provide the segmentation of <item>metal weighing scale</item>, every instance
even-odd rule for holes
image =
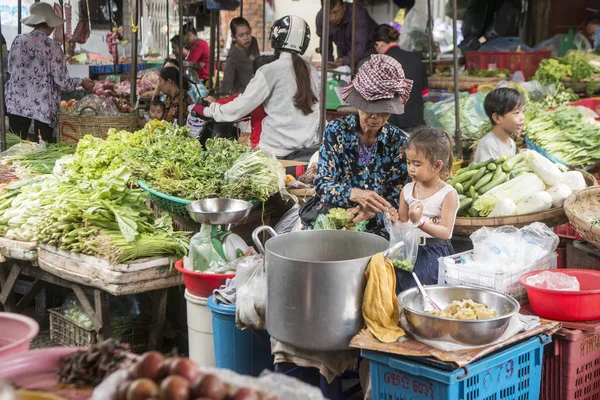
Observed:
[[[235,234],[230,231],[231,227],[241,223],[247,218],[251,211],[253,204],[247,201],[232,199],[224,199],[210,198],[212,199],[197,200],[192,202],[186,206],[188,213],[193,220],[201,225],[201,230],[206,229],[206,226],[210,226],[213,248],[224,260],[231,261],[242,256],[248,251],[249,247],[241,237]]]

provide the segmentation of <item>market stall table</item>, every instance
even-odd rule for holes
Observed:
[[[43,254],[39,261],[40,267],[33,266],[30,262],[18,260],[8,260],[0,265],[0,301],[8,312],[22,309],[48,283],[72,289],[86,312],[89,316],[100,339],[112,338],[112,331],[109,306],[109,295],[117,296],[131,294],[150,294],[153,302],[151,320],[149,349],[161,348],[166,315],[167,295],[168,289],[181,284],[181,278],[174,270],[168,273],[168,278],[154,279],[151,283],[143,284],[133,281],[124,285],[104,284],[101,280],[75,273],[66,269],[58,268],[42,258],[47,256]],[[30,277],[34,279],[34,283],[18,303],[14,303],[14,288],[17,280],[21,275]],[[85,294],[91,294],[94,298],[94,306],[90,302]],[[95,257],[81,256],[90,259]]]

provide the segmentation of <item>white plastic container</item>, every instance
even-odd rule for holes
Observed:
[[[200,366],[215,366],[215,357],[212,320],[211,312],[206,305],[207,299],[190,294],[186,289],[185,296],[187,303],[187,319],[189,347],[189,358]]]

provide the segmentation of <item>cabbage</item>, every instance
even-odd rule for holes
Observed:
[[[552,207],[552,196],[547,192],[543,191],[539,191],[530,196],[526,197],[517,204],[517,215],[527,214],[540,212],[548,209]]]
[[[542,179],[547,186],[553,186],[561,181],[561,173],[558,167],[548,159],[535,151],[526,151],[525,160],[530,169]]]
[[[517,206],[512,200],[507,198],[500,201],[489,215],[489,217],[499,217],[515,215]]]
[[[537,192],[545,190],[545,185],[541,178],[533,173],[525,173],[514,178],[490,190],[478,198],[473,204],[473,208],[479,212],[481,216],[488,216],[502,199],[511,199],[516,205],[523,199]]]
[[[552,199],[552,207],[562,207],[565,200],[571,195],[572,191],[567,185],[563,184],[557,184],[546,191],[551,195]]]
[[[579,171],[570,171],[562,173],[561,178],[561,183],[567,185],[573,193],[577,192],[586,188],[586,183],[582,173]]]

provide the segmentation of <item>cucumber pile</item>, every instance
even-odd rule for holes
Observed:
[[[458,217],[480,217],[480,213],[471,206],[479,196],[517,176],[531,171],[525,162],[523,153],[519,153],[514,156],[488,160],[480,163],[471,163],[466,167],[459,170],[446,182],[455,188],[458,193],[460,202],[458,213]]]

